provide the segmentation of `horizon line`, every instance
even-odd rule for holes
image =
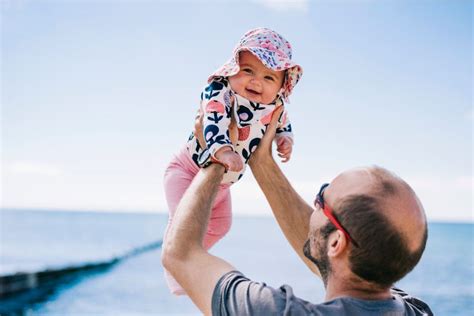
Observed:
[[[15,207],[0,207],[0,212],[47,212],[54,213],[52,212],[75,213],[90,213],[113,214],[136,215],[167,215],[167,211],[141,210],[138,209],[135,211],[128,209],[83,209],[61,208],[54,207],[50,208]],[[428,219],[428,223],[438,223],[461,224],[474,224],[474,218],[464,219],[434,218],[436,219]],[[273,213],[258,213],[252,214],[251,212],[237,213],[232,214],[236,217],[249,218],[274,218]]]

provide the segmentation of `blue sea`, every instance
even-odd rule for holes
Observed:
[[[29,271],[39,271],[48,268],[52,269],[109,259],[135,248],[161,239],[168,216],[161,214],[140,214],[42,211],[30,210],[1,210],[1,222],[0,275]],[[26,315],[201,315],[187,297],[174,297],[169,293],[164,281],[159,248],[122,261],[103,273],[95,273],[59,287],[44,300],[28,306],[24,311]],[[436,315],[474,315],[474,263],[473,224],[439,223],[430,223],[428,245],[420,264],[404,279],[398,283],[399,287],[429,303]],[[314,302],[322,302],[324,295],[323,283],[309,271],[292,250],[281,233],[274,219],[269,217],[235,217],[232,228],[228,235],[212,249],[212,253],[225,259],[251,278],[276,287],[285,284],[291,285],[296,295]]]

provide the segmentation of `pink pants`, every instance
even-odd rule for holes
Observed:
[[[172,224],[172,221],[178,205],[185,192],[190,185],[193,179],[199,170],[199,168],[192,160],[186,148],[183,148],[172,160],[165,171],[164,182],[165,193],[169,210],[169,218],[164,237],[164,241],[166,240],[169,228]],[[232,220],[231,198],[229,185],[221,185],[219,189],[211,211],[211,216],[203,242],[203,246],[206,250],[210,248],[228,232],[231,226]],[[165,271],[165,279],[172,294],[184,296],[185,292],[182,288],[166,269]]]

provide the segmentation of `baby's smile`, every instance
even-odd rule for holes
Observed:
[[[259,92],[255,90],[250,88],[246,88],[245,91],[248,95],[249,98],[247,99],[251,99],[253,97],[257,97],[261,95],[261,92]],[[251,101],[253,101],[252,99]]]

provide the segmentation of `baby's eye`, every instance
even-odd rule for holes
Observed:
[[[275,79],[273,77],[269,76],[265,76],[265,79],[271,81],[275,81]]]
[[[249,68],[243,68],[242,71],[246,73],[251,74],[252,72],[253,71]]]

